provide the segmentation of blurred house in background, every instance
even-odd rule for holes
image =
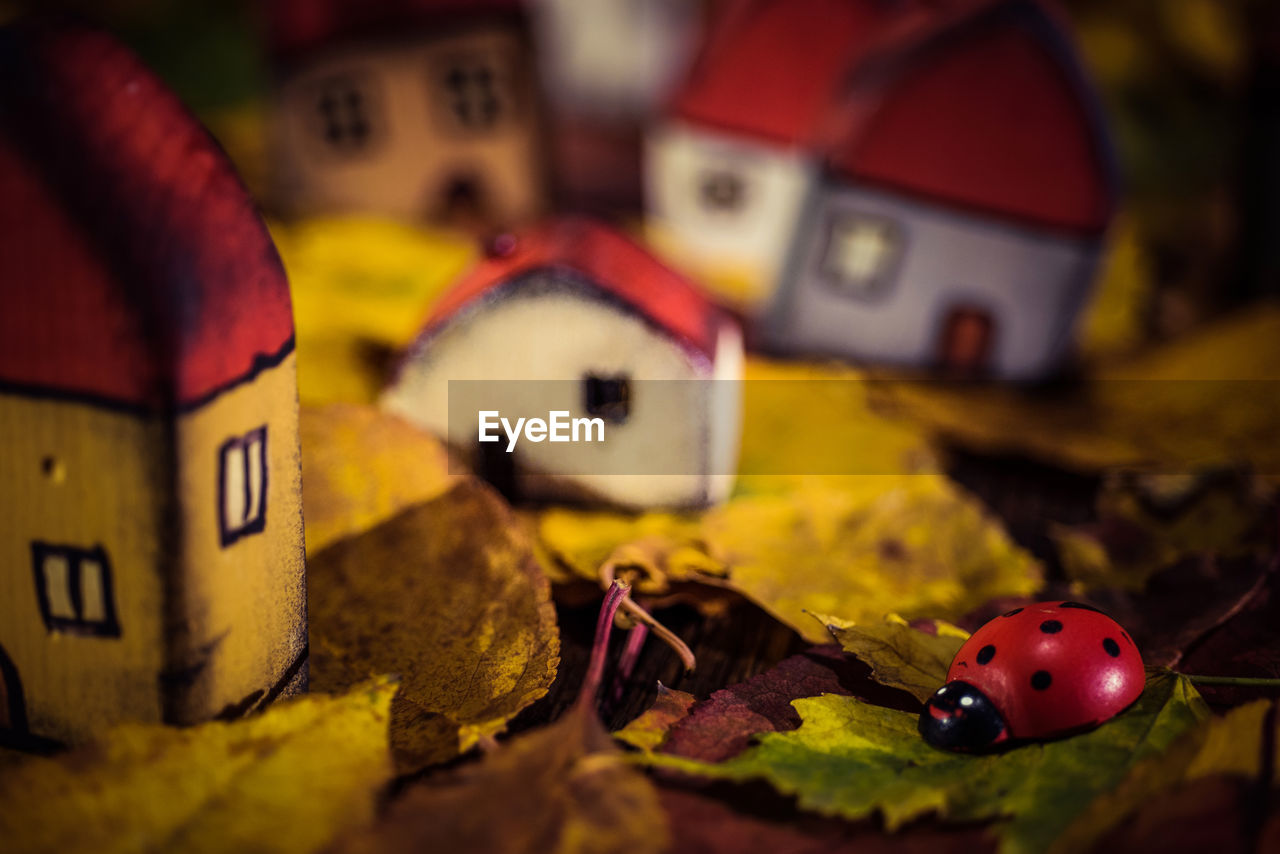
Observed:
[[[889,28],[851,72],[821,184],[805,205],[792,255],[768,313],[768,339],[773,346],[790,352],[841,355],[894,364],[940,368],[950,375],[1032,379],[1050,374],[1070,349],[1075,319],[1087,297],[1115,205],[1115,173],[1100,106],[1057,19],[1032,0],[975,4],[917,27]]]
[[[732,293],[750,316],[765,318],[771,345],[794,353],[821,353],[1016,377],[1042,376],[1066,350],[1074,317],[1087,294],[1102,237],[1114,209],[1114,166],[1101,112],[1057,15],[1038,0],[945,0],[937,3],[854,0],[738,0],[714,23],[668,117],[650,136],[646,178],[649,233],[677,261]]]
[[[277,73],[271,142],[275,201],[291,214],[369,212],[484,229],[511,225],[533,218],[545,209],[547,181],[541,108],[534,60],[521,2],[508,0],[277,0],[270,9],[270,49]]]
[[[644,128],[663,107],[673,88],[682,79],[693,54],[708,10],[709,0],[530,0],[540,68],[552,120],[551,148],[560,200],[569,206],[619,210],[638,210],[641,203],[642,140]]]

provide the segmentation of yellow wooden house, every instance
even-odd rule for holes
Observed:
[[[0,28],[0,414],[0,743],[31,748],[78,742],[120,721],[185,723],[241,715],[306,686],[305,584],[293,326],[288,285],[265,227],[225,156],[170,91],[127,50],[97,30],[29,22]]]

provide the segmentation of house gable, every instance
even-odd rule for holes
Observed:
[[[857,121],[830,159],[835,172],[857,183],[891,189],[951,206],[1072,233],[1098,233],[1106,227],[1115,204],[1114,167],[1097,99],[1088,85],[1062,29],[1037,2],[996,3],[879,65],[870,63],[853,78],[850,102]]]

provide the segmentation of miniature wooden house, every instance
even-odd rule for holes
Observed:
[[[272,6],[271,49],[277,75],[271,146],[276,200],[294,214],[364,212],[486,229],[518,223],[539,214],[547,200],[539,98],[528,34],[518,0],[278,0]]]
[[[307,647],[294,342],[289,289],[266,229],[224,155],[168,89],[123,47],[101,32],[22,21],[0,32],[0,296],[0,742],[20,747],[77,742],[120,721],[187,723],[245,712],[305,687]]]
[[[1114,168],[1099,105],[1058,22],[1036,1],[979,4],[920,26],[889,33],[862,58],[850,79],[842,123],[828,148],[828,168],[801,218],[792,255],[767,316],[769,342],[781,350],[808,354],[833,354],[904,365],[940,368],[946,375],[1031,380],[1051,374],[1071,348],[1075,319],[1088,295],[1115,202]]]
[[[655,125],[646,142],[645,183],[646,226],[651,240],[669,257],[701,277],[712,278],[752,314],[766,302],[780,272],[798,220],[816,182],[822,158],[816,142],[838,99],[841,81],[859,50],[892,18],[913,14],[914,3],[884,3],[877,0],[731,0],[723,3],[709,25],[688,77],[677,90],[664,119]]]
[[[626,237],[602,225],[577,219],[549,223],[519,235],[481,263],[440,300],[383,396],[383,405],[436,434],[448,437],[489,474],[505,466],[520,496],[593,500],[631,507],[702,505],[725,498],[732,483],[740,424],[741,334],[735,322],[708,302],[691,284]],[[607,422],[607,441],[592,446],[525,442],[508,455],[500,444],[478,444],[474,409],[450,393],[450,382],[461,380],[486,380],[488,407],[518,413],[561,411]]]
[[[646,174],[648,218],[654,240],[677,261],[704,274],[730,278],[747,312],[763,319],[773,345],[792,352],[825,353],[1011,377],[1041,376],[1063,355],[1078,308],[1087,293],[1099,247],[1114,206],[1114,170],[1100,108],[1056,15],[1036,0],[945,0],[939,3],[858,0],[742,0],[730,5],[711,32],[667,119],[650,137]]]

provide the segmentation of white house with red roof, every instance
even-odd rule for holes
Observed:
[[[1088,294],[1115,202],[1115,181],[1107,135],[1096,100],[1056,19],[1037,1],[973,4],[952,18],[888,31],[850,76],[840,124],[832,127],[826,174],[798,226],[790,262],[769,309],[767,338],[778,349],[809,354],[829,354],[941,369],[949,375],[1027,380],[1051,374],[1070,350],[1075,319]]]
[[[786,352],[837,355],[1010,378],[1042,377],[1069,349],[1074,321],[1088,290],[1115,201],[1115,169],[1101,111],[1057,14],[1042,0],[902,0],[735,0],[713,28],[667,119],[650,137],[646,179],[648,225],[656,244],[685,268],[739,289],[743,309],[764,320],[766,341]]]
[[[913,15],[914,3],[889,4],[872,0],[730,0],[720,6],[688,76],[646,142],[645,185],[646,228],[653,243],[685,269],[720,282],[749,310],[767,298],[780,270],[798,220],[818,178],[822,159],[816,144],[821,128],[830,120],[843,78],[864,46],[888,20]]]
[[[409,349],[381,401],[386,408],[447,439],[499,485],[525,497],[552,497],[604,502],[627,507],[698,506],[723,499],[732,485],[740,425],[741,334],[734,320],[711,304],[693,285],[627,237],[603,225],[582,219],[558,220],[496,242],[494,250],[442,298]],[[495,411],[512,420],[563,411],[572,419],[599,419],[604,440],[555,443],[531,438],[509,449],[507,438],[485,445],[478,440],[481,411]]]

